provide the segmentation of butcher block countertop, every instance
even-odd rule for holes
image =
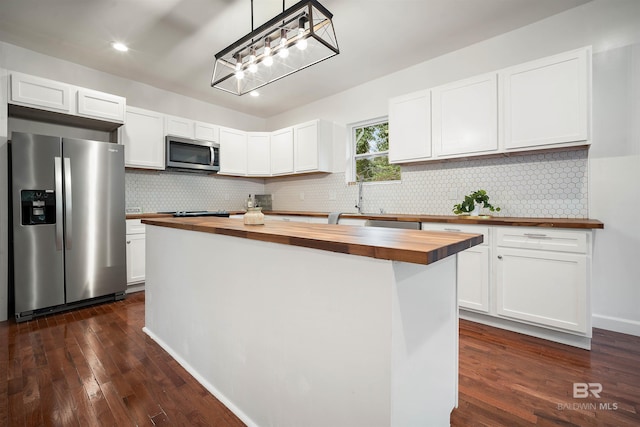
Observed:
[[[449,233],[393,229],[386,228],[288,222],[267,222],[263,225],[245,225],[242,219],[235,219],[212,217],[198,217],[194,218],[145,218],[141,222],[150,225],[232,236],[236,237],[277,243],[388,260],[400,261],[427,265],[484,242],[482,235],[462,233]]]
[[[601,221],[594,219],[541,218],[527,217],[512,217],[486,216],[474,217],[449,215],[395,214],[365,214],[345,213],[340,215],[340,218],[346,218],[401,221],[410,222],[426,222],[460,224],[473,224],[503,226],[513,226],[580,229],[603,229],[604,225]],[[264,211],[265,215],[304,216],[311,217],[328,217],[328,212],[294,211]],[[140,214],[127,214],[125,219],[167,218],[171,218],[171,214],[144,213]],[[243,214],[245,211],[232,211],[230,215]]]
[[[410,222],[427,222],[461,224],[475,224],[505,226],[514,226],[560,228],[595,229],[603,229],[604,225],[601,221],[593,219],[542,218],[522,217],[481,216],[475,217],[447,215],[426,215],[418,214],[414,215],[406,214],[366,214],[345,213],[340,215],[340,218],[358,218],[365,219],[401,221]],[[323,212],[279,211],[269,211],[263,213],[273,215],[308,216],[327,217],[329,213]]]

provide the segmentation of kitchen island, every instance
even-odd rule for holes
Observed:
[[[449,416],[457,401],[457,342],[456,253],[482,242],[482,235],[297,223],[269,223],[258,226],[246,226],[241,219],[211,218],[162,218],[142,220],[147,226],[146,333],[170,353],[189,372],[248,425],[367,426],[449,425]]]

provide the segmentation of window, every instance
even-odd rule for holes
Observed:
[[[384,119],[358,124],[352,127],[352,138],[353,144],[355,180],[362,180],[365,182],[374,182],[400,180],[400,165],[389,164],[388,158],[389,142],[389,126],[388,119]]]

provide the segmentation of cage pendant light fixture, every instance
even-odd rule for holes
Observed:
[[[332,21],[333,15],[316,0],[303,0],[285,10],[283,0],[283,12],[256,29],[253,29],[253,0],[251,6],[252,31],[234,43],[216,54],[211,86],[238,95],[245,94],[338,54],[339,50]]]

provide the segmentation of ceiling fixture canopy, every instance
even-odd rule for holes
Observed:
[[[211,86],[237,95],[249,93],[259,88],[338,54],[339,50],[332,21],[333,15],[316,0],[303,0],[285,10],[283,0],[283,12],[256,29],[253,29],[253,0],[251,6],[252,31],[215,55],[215,63]]]

